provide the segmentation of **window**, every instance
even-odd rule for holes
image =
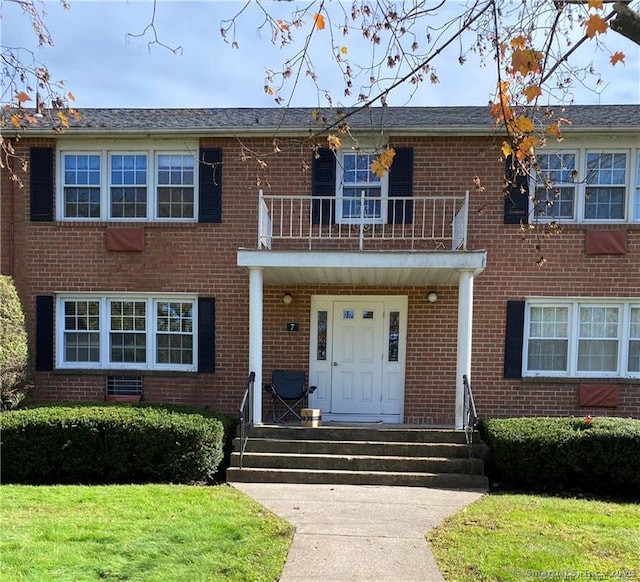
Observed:
[[[537,171],[533,185],[535,189],[534,214],[539,219],[585,222],[618,222],[626,220],[640,220],[640,150],[616,151],[581,149],[583,150],[542,152],[536,155]]]
[[[197,216],[197,153],[197,144],[189,144],[194,146],[190,151],[162,151],[150,146],[131,151],[104,149],[82,152],[60,150],[60,165],[63,169],[61,177],[61,202],[58,206],[60,219],[87,220],[118,220],[145,221],[149,220],[194,221]]]
[[[576,175],[575,153],[544,153],[537,156],[542,180],[536,184],[536,204],[535,208],[536,216],[558,219],[567,219],[572,220],[574,216],[575,196],[576,189],[575,180]]]
[[[119,154],[110,156],[110,200],[111,206],[110,217],[115,218],[146,218],[147,214],[147,154]]]
[[[349,224],[359,224],[363,221],[369,224],[380,223],[385,221],[386,206],[383,202],[387,195],[387,175],[381,178],[371,171],[371,164],[378,156],[373,153],[342,152],[340,170],[342,174],[338,184],[336,211],[336,219],[338,223]]]
[[[194,217],[194,176],[195,172],[193,155],[168,155],[160,154],[157,159],[157,169],[158,173],[157,182],[157,215],[161,218],[181,219]]]
[[[626,153],[601,153],[587,152],[587,174],[586,179],[587,183],[585,197],[585,219],[624,219],[625,215],[626,167]]]
[[[640,301],[634,303],[624,300],[615,301],[589,300],[566,300],[540,299],[528,301],[525,313],[524,374],[528,376],[618,377],[631,376],[640,376]]]
[[[81,218],[100,218],[101,155],[67,154],[64,157],[64,172],[63,181],[64,213],[66,217]]]
[[[195,371],[197,350],[196,340],[197,302],[194,297],[147,297],[134,294],[121,294],[90,297],[58,296],[57,318],[58,340],[58,368],[157,369]]]

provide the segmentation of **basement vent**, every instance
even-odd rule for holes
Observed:
[[[143,376],[107,376],[107,396],[142,396]]]

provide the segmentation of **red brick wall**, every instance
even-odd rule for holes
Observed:
[[[312,161],[308,145],[282,141],[282,153],[274,157],[272,139],[206,139],[200,145],[223,148],[223,224],[180,224],[168,225],[139,223],[145,230],[145,249],[142,253],[109,252],[104,249],[105,223],[30,223],[28,175],[23,189],[10,188],[6,170],[2,174],[2,272],[14,275],[24,305],[31,339],[34,332],[35,295],[67,291],[104,291],[185,292],[216,297],[216,372],[212,374],[152,374],[145,376],[145,399],[203,405],[234,413],[241,399],[248,363],[248,275],[236,266],[237,248],[255,248],[257,235],[257,191],[310,195],[311,176],[302,166]],[[640,416],[640,382],[620,381],[620,408],[612,410],[578,408],[578,380],[505,380],[503,370],[506,301],[536,295],[639,297],[640,282],[640,224],[619,226],[628,232],[628,254],[615,256],[585,256],[583,227],[567,227],[563,234],[541,241],[548,265],[538,269],[535,241],[523,240],[517,226],[503,225],[503,167],[493,138],[432,137],[391,139],[392,146],[414,146],[414,195],[457,194],[471,190],[468,249],[487,249],[489,266],[474,282],[473,389],[481,416],[509,416],[523,414],[609,414]],[[309,310],[311,294],[405,294],[409,296],[409,321],[406,376],[405,417],[406,422],[446,424],[453,423],[458,288],[438,288],[438,302],[429,305],[424,288],[353,288],[319,287],[291,288],[266,287],[264,305],[264,377],[266,381],[274,367],[308,367]],[[39,373],[37,395],[41,400],[76,399],[101,399],[104,393],[104,374]],[[54,145],[51,140],[22,140],[19,145],[22,154],[32,145]],[[300,324],[299,333],[286,333],[283,326],[290,320]],[[294,302],[286,307],[281,300],[284,290],[294,294]],[[474,192],[473,177],[480,176],[486,191]],[[264,168],[255,158],[268,162]]]

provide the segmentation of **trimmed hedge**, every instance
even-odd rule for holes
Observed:
[[[491,452],[487,470],[491,482],[508,489],[557,492],[577,491],[587,493],[640,496],[640,420],[607,417],[587,418],[541,418],[484,419],[480,423],[480,431]]]
[[[4,483],[58,484],[69,483],[132,483],[161,482],[184,483],[213,481],[223,456],[224,434],[223,423],[204,412],[198,413],[194,410],[180,411],[177,407],[112,405],[70,406],[61,405],[13,411],[0,415],[2,450],[1,478]]]

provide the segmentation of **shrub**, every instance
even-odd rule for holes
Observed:
[[[26,483],[125,483],[163,482],[183,483],[213,481],[223,454],[224,434],[222,422],[207,415],[152,406],[136,407],[118,405],[54,406],[13,411],[0,416],[0,426],[2,437],[2,481]]]
[[[555,492],[577,491],[591,493],[640,496],[640,420],[616,418],[599,417],[594,419],[572,418],[533,418],[487,419],[480,422],[480,430],[483,438],[490,448],[491,456],[487,467],[491,482],[497,482],[505,488]]]
[[[10,276],[0,275],[0,394],[3,410],[13,408],[24,396],[24,391],[27,385],[27,337],[23,309],[12,279]]]

